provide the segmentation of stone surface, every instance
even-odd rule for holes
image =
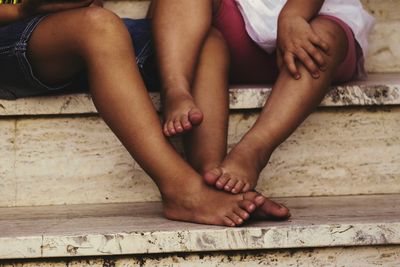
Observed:
[[[292,267],[324,267],[328,266],[365,267],[374,267],[378,266],[393,267],[397,267],[400,260],[400,246],[369,246],[367,247],[320,248],[307,249],[267,250],[249,251],[202,253],[178,254],[167,254],[119,256],[72,259],[63,259],[55,260],[51,259],[30,261],[11,260],[0,263],[0,267],[140,267],[162,267],[187,267],[208,266],[223,267],[240,266],[249,267],[253,266]]]
[[[113,204],[101,205],[10,208],[0,208],[0,258],[36,258],[40,250],[40,257],[100,256],[138,254],[242,250],[350,246],[381,245],[391,245],[400,244],[400,214],[397,210],[400,204],[400,195],[389,195],[385,196],[376,196],[309,198],[278,199],[292,209],[292,218],[286,222],[270,222],[266,221],[252,222],[243,227],[233,228],[210,226],[170,221],[161,217],[160,203]],[[41,239],[41,245],[25,241]],[[10,246],[15,239],[21,243],[16,246]]]
[[[17,185],[15,177],[15,144],[16,126],[15,128],[16,123],[15,120],[8,119],[6,120],[0,120],[0,150],[1,148],[0,158],[0,206],[12,206],[16,204],[15,198],[17,191]]]
[[[0,173],[3,173],[1,191],[6,193],[0,195],[0,206],[19,206],[42,205],[126,202],[159,201],[159,193],[151,180],[135,162],[99,117],[78,117],[62,118],[28,118],[15,121],[10,120],[10,128],[0,128],[1,135],[13,133],[14,129],[11,125],[16,125],[15,146],[2,146],[3,162],[0,166]],[[267,195],[276,197],[330,195],[400,193],[400,107],[378,107],[373,109],[355,108],[321,108],[310,116],[296,132],[275,151],[268,166],[261,174],[258,189]],[[253,124],[258,115],[258,111],[232,112],[229,133],[229,147],[233,146]],[[178,137],[174,141],[182,152]]]
[[[399,74],[376,74],[371,76],[365,81],[357,81],[338,86],[333,87],[331,92],[325,97],[321,104],[324,107],[347,106],[393,105],[400,105],[400,78]],[[51,115],[74,114],[92,114],[97,112],[88,94],[71,94],[58,96],[26,98],[14,101],[0,100],[0,116],[33,115]],[[249,109],[260,108],[263,106],[271,91],[271,87],[267,85],[251,85],[247,86],[233,86],[230,90],[230,109]],[[150,93],[150,96],[157,110],[160,110],[160,99],[158,93]]]

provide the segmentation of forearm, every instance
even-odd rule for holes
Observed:
[[[300,0],[288,0],[283,9],[280,15],[280,17],[284,17],[288,16],[291,17],[295,16],[299,16],[303,18],[308,21],[310,20],[318,14],[324,2],[324,0],[306,0],[308,1]]]
[[[0,26],[3,26],[19,20],[23,19],[24,17],[20,4],[15,5],[7,4],[2,4],[4,5],[0,5]]]

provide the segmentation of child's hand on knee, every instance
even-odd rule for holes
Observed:
[[[286,66],[288,70],[295,79],[299,79],[301,76],[295,61],[298,60],[302,63],[314,78],[319,78],[319,70],[325,71],[326,67],[326,63],[323,54],[328,52],[329,48],[327,44],[315,33],[308,22],[303,18],[299,16],[294,17],[292,16],[283,16],[279,18],[278,27],[277,47],[278,65],[281,66]]]
[[[23,0],[21,4],[21,11],[25,17],[27,17],[38,14],[58,12],[66,10],[84,7],[91,5],[94,0],[63,0],[59,1],[43,0]]]

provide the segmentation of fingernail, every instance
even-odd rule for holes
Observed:
[[[296,76],[295,74],[295,79],[297,79],[297,80],[301,78],[301,77],[298,73]]]

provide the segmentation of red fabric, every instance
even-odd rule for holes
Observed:
[[[220,8],[218,12],[214,17],[213,25],[221,32],[227,42],[231,56],[231,82],[237,84],[250,83],[254,84],[269,83],[275,82],[279,73],[275,54],[269,54],[258,46],[250,37],[247,33],[244,20],[234,0],[222,0]],[[348,52],[346,58],[340,66],[334,78],[334,82],[342,82],[350,80],[355,74],[357,61],[356,42],[352,31],[348,25],[339,19],[331,16],[320,16],[335,22],[342,27],[346,34],[348,39]]]

